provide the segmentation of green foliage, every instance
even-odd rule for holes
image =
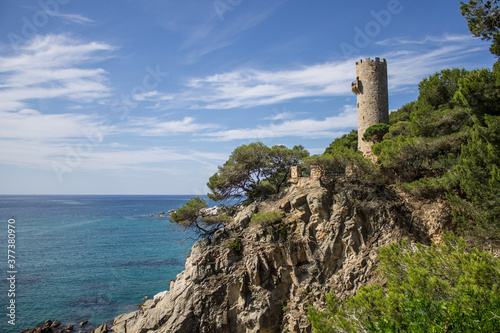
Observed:
[[[303,146],[295,146],[290,150],[285,146],[279,145],[271,147],[269,154],[269,162],[267,168],[269,174],[267,181],[274,187],[274,193],[279,193],[284,188],[287,183],[287,181],[290,177],[290,166],[299,165],[304,157],[310,156],[308,152]]]
[[[418,177],[425,170],[429,170],[439,168],[451,168],[456,162],[458,153],[460,153],[461,145],[465,143],[468,137],[468,132],[460,132],[455,134],[435,138],[415,137],[408,137],[400,136],[394,140],[385,140],[372,146],[372,150],[384,167],[389,168],[402,175],[405,173]],[[412,181],[413,179],[406,180]]]
[[[246,198],[251,201],[262,198],[274,193],[278,193],[286,186],[286,182],[290,176],[290,167],[299,164],[301,160],[310,154],[301,146],[295,146],[291,150],[282,145],[269,147],[260,142],[247,145],[243,145],[235,149],[223,166],[219,166],[217,173],[212,176],[207,184],[212,193],[208,195],[210,199],[216,201],[235,198],[240,199]]]
[[[359,179],[368,180],[373,180],[377,179],[381,181],[379,168],[368,159],[364,158],[360,151],[351,149],[344,146],[339,146],[330,154],[314,155],[304,159],[303,164],[306,167],[310,168],[311,165],[319,165],[324,167],[326,178],[338,177],[344,175],[346,171],[348,167],[356,174]]]
[[[490,48],[490,52],[500,57],[500,8],[498,0],[471,0],[466,3],[462,2],[460,7],[462,14],[467,20],[470,32],[476,37],[480,37],[486,40],[493,40],[492,45]]]
[[[367,141],[378,142],[382,141],[383,138],[386,133],[388,133],[390,126],[389,124],[381,123],[368,127],[363,135],[363,141]]]
[[[335,154],[335,152],[339,149],[348,148],[353,150],[356,151],[358,150],[358,131],[353,129],[350,133],[346,134],[339,138],[335,139],[325,151],[324,154]]]
[[[350,168],[359,175],[360,179],[374,179],[380,176],[379,168],[369,160],[363,157],[362,153],[358,149],[358,134],[357,130],[352,130],[350,133],[334,140],[322,155],[315,155],[308,157],[303,160],[304,167],[308,168],[312,165],[318,165],[323,166],[327,177],[331,178],[340,176],[346,173],[346,168]]]
[[[444,192],[450,202],[455,222],[458,223],[460,234],[469,236],[477,242],[493,242],[496,246],[500,246],[500,182],[499,174],[500,164],[500,123],[500,62],[497,62],[492,70],[484,69],[468,71],[456,69],[440,71],[419,83],[420,93],[417,101],[404,106],[390,115],[391,127],[382,141],[373,145],[372,150],[385,170],[390,170],[402,187],[417,195],[429,198],[442,197]]]
[[[424,107],[418,108],[416,112],[412,115],[412,119],[410,125],[412,136],[433,137],[438,137],[455,133],[464,129],[468,126],[472,125],[472,122],[469,111],[460,106],[456,106],[452,109],[439,109],[435,110],[425,105]]]
[[[442,196],[446,192],[448,183],[447,184],[447,179],[439,178],[427,178],[423,177],[410,183],[400,183],[399,185],[404,189],[408,191],[414,195],[423,198],[430,198]]]
[[[276,211],[272,211],[270,212],[260,212],[252,214],[251,218],[250,225],[265,225],[263,226],[272,225],[282,221],[284,214],[281,212]]]
[[[379,285],[363,286],[356,295],[341,302],[332,294],[326,295],[327,311],[320,311],[312,307],[308,310],[308,318],[311,322],[315,332],[490,332],[498,332],[500,325],[500,260],[489,253],[469,248],[463,240],[448,235],[442,244],[434,244],[429,247],[418,244],[412,247],[405,243],[398,245],[394,244],[382,249],[379,254],[381,275],[387,280],[385,287]]]
[[[500,116],[494,116],[486,115],[485,119],[486,127],[476,125],[472,132],[472,138],[462,148],[458,164],[451,172],[451,176],[458,188],[458,191],[450,191],[448,197],[452,205],[455,216],[460,223],[461,231],[465,233],[481,239],[500,243]]]
[[[411,113],[414,111],[416,102],[414,101],[404,105],[399,109],[390,113],[389,116],[389,125],[393,125],[399,122],[409,121]]]
[[[243,246],[240,238],[239,237],[235,237],[232,242],[229,243],[227,247],[231,250],[238,256],[242,254],[243,250]]]
[[[493,115],[500,115],[500,72],[487,69],[482,69],[480,70],[473,70],[459,81],[459,88],[455,95],[455,100],[465,106],[474,117],[474,121],[477,123],[484,124],[484,115],[488,114]]]
[[[400,135],[405,136],[411,136],[411,125],[409,121],[401,121],[394,124],[390,127],[388,132],[384,135],[383,139],[386,140],[393,140],[400,136]]]
[[[193,197],[175,212],[171,213],[170,222],[178,225],[185,229],[191,229],[196,233],[198,237],[212,237],[214,233],[225,225],[230,219],[227,215],[222,214],[218,216],[212,216],[206,217],[202,216],[202,209],[209,207],[205,200],[198,197]]]
[[[434,110],[438,108],[447,109],[447,108],[451,109],[456,105],[453,97],[459,87],[459,81],[468,74],[468,70],[455,68],[453,69],[445,69],[422,80],[419,84],[419,96],[417,102],[417,109],[423,107],[427,106]]]

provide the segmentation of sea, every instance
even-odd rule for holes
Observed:
[[[27,196],[2,195],[0,202],[0,332],[18,332],[49,320],[68,323],[88,322],[95,327],[121,314],[137,310],[139,305],[158,293],[169,289],[169,284],[184,268],[185,261],[194,242],[192,232],[183,230],[168,221],[168,211],[177,209],[193,196],[175,195],[138,196],[102,195],[98,196],[90,195],[59,196],[55,195]]]

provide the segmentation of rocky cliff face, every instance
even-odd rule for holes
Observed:
[[[338,183],[329,191],[316,180],[292,187],[279,198],[249,206],[239,212],[232,223],[216,233],[212,240],[203,240],[196,243],[186,261],[186,268],[170,285],[170,291],[159,294],[144,304],[141,310],[115,318],[112,331],[118,333],[171,332],[311,332],[311,327],[306,318],[308,306],[322,307],[323,294],[334,291],[339,297],[349,297],[362,285],[379,281],[375,270],[379,248],[405,238],[427,242],[437,240],[450,221],[449,209],[445,202],[419,202],[389,187],[371,187],[350,183]],[[286,214],[281,223],[249,225],[252,212],[280,211]],[[227,246],[237,237],[241,239],[242,252],[238,254]]]

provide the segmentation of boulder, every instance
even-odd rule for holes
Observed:
[[[108,327],[106,323],[102,325],[92,331],[91,333],[107,333],[108,331]]]

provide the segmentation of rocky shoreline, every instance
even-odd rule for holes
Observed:
[[[312,329],[307,317],[307,307],[324,308],[323,295],[333,291],[340,298],[351,297],[362,285],[382,282],[376,272],[379,248],[404,239],[426,243],[438,240],[451,221],[450,209],[445,201],[421,201],[390,186],[373,186],[347,181],[325,186],[318,179],[292,186],[275,199],[252,204],[240,210],[231,223],[215,233],[212,239],[204,239],[195,243],[185,264],[185,269],[171,282],[169,291],[161,292],[141,305],[139,310],[118,316],[112,321],[91,330],[77,330],[75,325],[68,331],[69,326],[52,327],[46,323],[22,333],[57,333],[76,332],[111,333],[177,332],[224,333],[277,332],[310,333]],[[284,218],[278,223],[251,223],[252,213],[279,212]],[[237,237],[241,243],[241,251],[234,251],[231,245]]]
[[[104,333],[108,332],[108,328],[111,327],[112,321],[103,324],[97,327],[87,321],[84,321],[76,323],[69,323],[61,322],[57,320],[48,320],[43,323],[31,328],[21,331],[21,333]]]

